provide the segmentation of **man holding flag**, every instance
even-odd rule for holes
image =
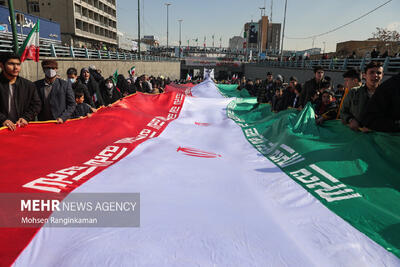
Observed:
[[[30,81],[19,76],[21,69],[21,61],[18,55],[11,53],[6,53],[1,56],[0,63],[0,67],[2,71],[0,74],[0,125],[8,128],[13,131],[18,127],[22,127],[27,125],[29,121],[34,120],[41,109],[41,102],[36,90],[35,85]]]

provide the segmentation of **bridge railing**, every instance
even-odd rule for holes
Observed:
[[[61,46],[53,44],[41,44],[39,49],[39,53],[40,57],[72,58],[85,58],[89,59],[110,60],[124,60],[135,61],[139,60],[144,61],[179,61],[178,58],[165,57],[148,55],[142,55],[140,60],[138,54],[127,52],[117,52],[106,50],[96,50],[92,49]],[[12,40],[7,39],[0,36],[0,52],[12,52],[13,44]],[[19,42],[20,47],[23,42]]]
[[[369,62],[374,61],[381,62],[383,66],[385,72],[400,72],[400,57],[388,57],[386,58],[372,58],[350,59],[341,59],[307,60],[298,60],[282,61],[268,60],[258,61],[256,64],[267,67],[297,68],[312,69],[317,66],[322,66],[326,70],[339,70],[343,71],[352,68],[357,68],[363,71],[365,67]]]

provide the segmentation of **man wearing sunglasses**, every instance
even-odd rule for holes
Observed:
[[[357,131],[364,126],[361,123],[365,115],[367,106],[370,100],[375,93],[382,80],[383,76],[383,67],[381,63],[373,61],[368,64],[365,68],[363,73],[363,77],[365,80],[365,84],[359,87],[352,88],[344,99],[342,107],[340,111],[340,117],[343,123],[349,126],[351,130]]]

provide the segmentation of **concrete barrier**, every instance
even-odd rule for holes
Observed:
[[[73,67],[77,69],[79,75],[81,68],[87,67],[92,65],[101,70],[104,77],[110,77],[118,68],[118,73],[128,77],[128,71],[132,66],[136,66],[136,76],[143,74],[168,77],[173,80],[175,79],[179,79],[180,75],[180,62],[170,62],[164,61],[154,62],[134,61],[112,60],[97,60],[57,58],[58,66],[58,73],[62,78],[66,79],[66,72],[68,68]],[[20,76],[33,81],[44,78],[44,75],[41,66],[41,62],[37,63],[32,61],[25,61],[22,65]]]

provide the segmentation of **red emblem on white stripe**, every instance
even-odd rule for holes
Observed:
[[[196,125],[201,126],[208,126],[212,124],[208,123],[205,123],[195,122]]]
[[[212,152],[208,152],[193,148],[185,147],[179,147],[177,150],[178,153],[180,151],[186,155],[196,157],[208,158],[212,158],[223,157],[220,155]]]

